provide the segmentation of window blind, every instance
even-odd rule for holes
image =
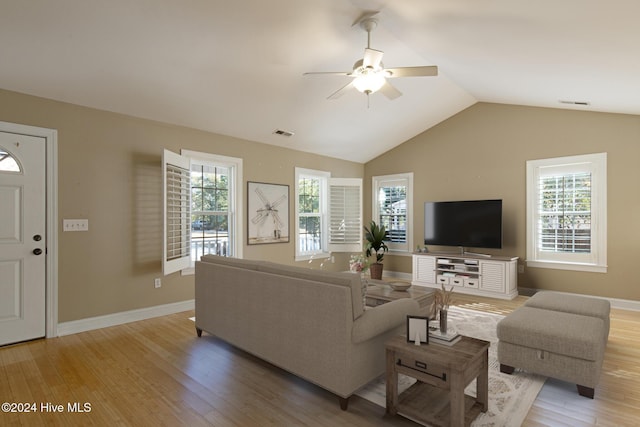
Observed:
[[[165,207],[164,218],[164,232],[163,271],[165,275],[187,268],[190,264],[191,241],[190,176],[189,161],[172,152],[165,150],[163,157],[164,202]]]
[[[170,260],[189,255],[190,246],[188,243],[190,235],[189,189],[189,171],[169,164],[167,164],[167,259]]]
[[[329,185],[329,249],[332,251],[362,251],[362,181],[359,179],[348,179],[331,179]]]

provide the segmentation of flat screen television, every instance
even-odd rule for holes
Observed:
[[[502,200],[473,200],[464,201],[425,202],[424,207],[424,241],[425,245],[470,247],[477,248],[502,248]]]

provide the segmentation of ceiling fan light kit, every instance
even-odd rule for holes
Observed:
[[[355,78],[353,82],[354,87],[360,92],[368,94],[374,93],[381,89],[386,82],[385,76],[383,71],[376,71],[372,69],[365,69],[362,73]]]
[[[315,72],[305,73],[305,75],[316,74],[342,75],[352,77],[352,81],[329,96],[328,99],[337,99],[346,91],[353,87],[360,92],[369,95],[379,91],[392,101],[403,94],[386,80],[389,78],[406,77],[437,76],[437,66],[422,66],[385,69],[382,63],[383,52],[370,48],[371,35],[371,31],[376,28],[378,24],[378,20],[370,13],[356,23],[367,32],[367,46],[365,50],[363,58],[355,62],[352,72]]]

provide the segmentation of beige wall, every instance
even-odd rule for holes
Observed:
[[[426,200],[500,198],[504,200],[505,226],[504,250],[495,253],[525,257],[525,160],[594,152],[608,152],[608,180],[609,272],[605,274],[573,272],[528,268],[518,278],[521,287],[559,290],[634,300],[640,299],[639,279],[633,264],[640,258],[640,223],[637,219],[640,209],[640,195],[636,188],[640,178],[640,117],[490,104],[477,104],[365,165],[300,152],[204,132],[130,117],[0,90],[0,121],[57,129],[59,145],[59,322],[67,321],[193,299],[193,276],[171,275],[163,278],[163,288],[153,289],[153,279],[161,276],[161,187],[160,162],[162,149],[188,149],[244,158],[244,181],[263,181],[290,185],[291,195],[290,217],[293,225],[293,179],[295,166],[330,171],[334,177],[365,177],[365,219],[370,218],[371,176],[414,171],[415,237],[416,244],[422,240],[422,203]],[[290,244],[244,246],[244,257],[293,264],[294,247],[292,238]],[[61,227],[63,218],[89,218],[88,233],[63,233]],[[411,258],[386,255],[385,269],[411,273]],[[335,264],[326,263],[325,269],[346,270],[348,254],[338,255]],[[320,261],[315,261],[307,266],[319,268]]]
[[[156,290],[153,285],[154,277],[161,277],[162,220],[161,199],[161,155],[164,147],[176,152],[187,149],[243,158],[244,181],[258,181],[290,185],[290,229],[293,230],[293,192],[294,170],[295,166],[330,171],[334,177],[362,177],[365,165],[300,152],[180,127],[130,117],[0,90],[0,121],[58,129],[59,181],[58,213],[59,217],[59,321],[63,322],[192,299],[194,298],[193,276],[170,275],[162,278],[162,287]],[[244,257],[293,264],[294,245],[292,237],[289,244],[275,244],[244,247]],[[61,225],[64,218],[89,218],[89,232],[63,233]],[[336,264],[327,264],[328,269],[348,269],[347,257],[337,256]],[[314,261],[310,266],[319,269],[319,261]],[[246,231],[246,218],[243,225]]]
[[[637,187],[640,182],[640,116],[609,114],[479,103],[388,152],[365,165],[365,211],[371,211],[371,176],[414,171],[414,237],[416,244],[423,244],[423,201],[502,198],[504,208],[504,248],[500,251],[484,251],[490,253],[517,256],[524,260],[526,255],[525,200],[526,160],[590,153],[608,152],[608,273],[586,273],[534,268],[527,268],[518,278],[520,287],[556,290],[640,301],[640,276],[637,272],[637,263],[640,258],[640,192]],[[386,256],[385,269],[411,273],[411,257]]]

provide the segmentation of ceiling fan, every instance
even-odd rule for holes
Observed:
[[[340,75],[353,77],[352,81],[330,95],[327,99],[336,99],[352,88],[368,95],[379,91],[391,100],[401,96],[401,92],[386,80],[390,78],[405,77],[438,76],[438,66],[424,66],[389,68],[385,68],[382,62],[383,52],[370,47],[371,33],[377,26],[378,20],[372,16],[378,12],[366,14],[353,25],[359,24],[367,33],[367,45],[365,49],[363,58],[355,62],[352,71],[348,72],[308,72],[303,75]]]

